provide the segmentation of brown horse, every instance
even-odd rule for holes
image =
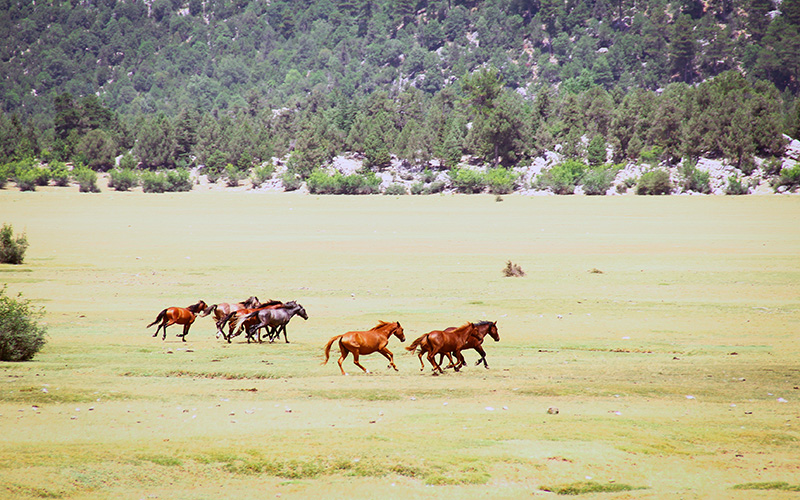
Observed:
[[[436,363],[435,354],[443,354],[448,356],[452,366],[458,372],[464,358],[460,356],[460,351],[465,348],[471,336],[482,339],[475,324],[471,323],[466,324],[456,328],[449,328],[443,331],[437,330],[432,331],[416,340],[410,347],[419,347],[426,339],[428,350],[427,358],[433,367],[433,374],[444,373],[439,363]],[[455,353],[459,363],[457,364],[453,361],[452,354]]]
[[[388,359],[391,367],[398,371],[393,359],[393,353],[386,348],[390,335],[395,335],[401,342],[405,341],[404,331],[399,322],[389,323],[382,321],[369,331],[353,331],[331,338],[324,348],[325,358],[323,364],[328,363],[330,350],[333,343],[338,341],[341,354],[338,363],[342,374],[347,375],[343,368],[342,363],[349,353],[353,353],[354,363],[366,373],[371,373],[359,363],[359,356],[378,352]]]
[[[265,309],[269,309],[283,307],[284,304],[280,301],[275,300],[271,300],[264,304],[260,304],[257,308],[244,308],[233,311],[217,323],[218,330],[216,336],[218,339],[221,335],[230,344],[233,337],[240,335],[244,329],[248,328],[258,321],[252,319],[239,325],[239,321],[244,317],[252,313]],[[227,336],[224,331],[224,327],[226,323],[230,326]]]
[[[218,331],[221,330],[221,326],[224,325],[223,320],[232,312],[242,309],[253,309],[259,307],[261,304],[257,297],[252,296],[245,300],[237,303],[222,303],[211,305],[203,315],[204,316],[213,313]]]
[[[163,329],[162,341],[166,339],[166,327],[175,324],[179,324],[183,325],[183,333],[177,335],[186,343],[185,338],[198,313],[204,312],[209,308],[204,301],[200,300],[197,303],[185,308],[179,307],[170,307],[161,311],[158,315],[155,321],[146,326],[148,328],[160,322],[153,337],[158,337],[159,330]]]
[[[499,341],[499,334],[497,329],[496,322],[484,321],[473,324],[476,328],[475,334],[469,336],[461,350],[468,349],[475,349],[481,356],[476,363],[476,365],[483,363],[488,370],[488,364],[486,360],[486,353],[482,347],[483,340],[487,334],[492,337],[495,341]],[[421,366],[420,371],[424,371],[423,355],[430,351],[430,344],[428,340],[428,332],[414,340],[410,346],[405,348],[409,351],[413,351],[416,349]],[[467,365],[460,351],[454,352],[459,361],[458,365],[453,364],[452,357],[450,365],[444,368],[460,368]],[[439,356],[439,364],[440,366],[446,353],[440,351]],[[450,327],[444,330],[445,333],[454,331],[457,327]]]

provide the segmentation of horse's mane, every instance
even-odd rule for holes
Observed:
[[[397,323],[395,322],[388,322],[381,320],[380,320],[378,324],[370,330],[378,330],[388,325],[392,325]]]
[[[279,300],[269,300],[268,302],[264,303],[262,303],[260,307],[276,305],[284,304]]]
[[[193,313],[197,313],[199,311],[197,310],[202,310],[202,306],[201,304],[205,305],[206,304],[202,301],[198,301],[198,303],[193,304],[185,308]]]
[[[476,327],[488,325],[493,323],[492,321],[484,320],[480,321],[475,323],[473,323]]]

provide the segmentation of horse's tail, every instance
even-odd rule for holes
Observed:
[[[329,357],[330,350],[333,343],[340,339],[344,336],[344,334],[333,337],[329,340],[324,349],[325,358],[322,364],[327,364]]]
[[[148,328],[152,326],[161,321],[164,317],[167,311],[167,309],[163,309],[158,315],[155,321],[149,324],[146,328]]]
[[[408,346],[406,346],[406,350],[411,351],[413,351],[422,345],[425,340],[427,340],[427,334],[421,336],[416,339]]]
[[[255,311],[255,312],[250,313],[241,317],[236,321],[235,328],[237,330],[242,327],[243,324],[249,319],[255,316],[259,313],[259,311]],[[228,316],[232,316],[235,312],[230,315]]]
[[[217,303],[213,305],[209,306],[204,310],[200,316],[200,317],[204,317],[209,315],[213,313],[216,309],[217,307]]]

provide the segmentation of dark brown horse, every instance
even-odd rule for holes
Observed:
[[[488,364],[486,360],[486,353],[482,346],[483,340],[487,334],[492,337],[495,341],[499,341],[499,334],[497,329],[496,322],[482,321],[477,323],[473,323],[475,329],[472,335],[468,336],[463,347],[459,350],[451,353],[458,359],[458,364],[454,364],[451,357],[448,356],[451,362],[445,369],[453,367],[457,370],[466,364],[461,351],[465,349],[475,349],[481,356],[476,363],[476,365],[483,363],[488,370]],[[421,357],[430,351],[431,347],[428,338],[429,333],[426,333],[413,341],[406,349],[413,352],[416,348],[421,367],[420,371],[424,370],[424,363]],[[449,353],[439,352],[439,366],[442,363],[444,356]],[[451,327],[442,331],[448,333],[456,330],[456,327]]]
[[[330,350],[333,343],[338,341],[341,354],[338,363],[342,374],[347,375],[343,368],[342,363],[349,353],[353,353],[354,363],[366,373],[371,373],[359,363],[359,356],[378,352],[388,359],[391,367],[398,371],[393,359],[393,353],[386,348],[390,335],[395,335],[401,342],[405,341],[404,331],[399,322],[388,323],[381,321],[378,325],[367,331],[353,331],[331,338],[324,348],[325,358],[323,364],[328,363]]]
[[[463,357],[459,357],[462,350],[471,336],[478,336],[477,327],[472,323],[467,323],[457,328],[450,328],[444,331],[436,330],[430,332],[425,336],[418,338],[417,346],[422,343],[423,337],[427,337],[428,352],[427,357],[432,366],[433,366],[433,374],[444,373],[440,365],[435,359],[436,354],[446,354],[457,372],[458,371]],[[455,353],[459,361],[458,365],[454,362],[452,356]]]
[[[242,333],[242,328],[240,328],[234,333],[237,327],[237,323],[239,319],[253,312],[268,308],[283,307],[283,302],[271,300],[266,303],[262,304],[255,308],[243,308],[231,311],[228,315],[221,319],[217,324],[217,331],[216,338],[223,337],[229,344],[232,338]],[[228,324],[229,330],[227,336],[224,331],[225,324]],[[253,319],[251,322],[244,325],[246,327],[252,326]]]
[[[205,311],[209,308],[204,301],[201,300],[197,303],[185,308],[179,307],[170,307],[161,311],[158,315],[155,321],[146,326],[148,328],[160,322],[153,337],[158,337],[159,330],[163,329],[162,341],[166,339],[166,328],[171,325],[175,324],[179,324],[183,325],[183,333],[177,335],[186,343],[185,338],[189,331],[189,329],[198,314]]]
[[[237,303],[222,303],[211,305],[203,315],[204,316],[213,313],[218,331],[221,330],[221,326],[224,325],[223,320],[232,312],[242,309],[253,309],[259,307],[261,304],[257,297],[252,296],[245,300]]]

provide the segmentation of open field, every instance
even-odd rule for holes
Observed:
[[[585,493],[578,498],[799,498],[800,462],[800,197],[507,197],[500,203],[492,196],[368,197],[321,197],[292,194],[201,192],[160,195],[106,192],[96,195],[46,187],[34,193],[0,190],[0,220],[27,234],[30,245],[23,266],[0,265],[0,283],[46,307],[49,343],[32,362],[0,365],[0,498],[138,499],[359,498],[509,498],[556,497],[543,489],[586,483],[601,491],[631,487],[631,491]],[[409,341],[430,330],[485,319],[498,321],[501,342],[485,341],[490,370],[475,366],[434,378],[394,337],[389,344],[400,372],[390,370],[378,354],[361,358],[373,374],[364,375],[347,359],[348,377],[340,376],[335,357],[322,367],[322,346],[333,335],[399,319]],[[300,301],[310,316],[289,323],[289,344],[226,344],[215,338],[211,318],[199,318],[183,344],[169,328],[166,343],[144,327],[166,306],[243,300],[249,296]],[[508,259],[523,266],[526,278],[506,278],[500,273]],[[749,482],[768,489],[733,489]],[[471,351],[464,354],[471,365],[478,357]]]

